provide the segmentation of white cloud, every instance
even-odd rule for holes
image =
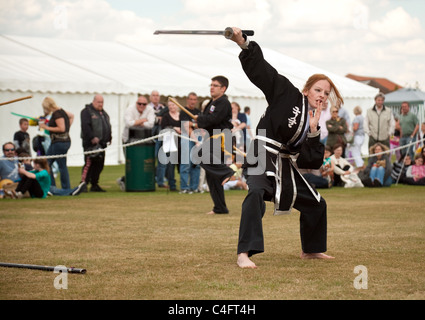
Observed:
[[[218,46],[233,45],[226,40],[218,37],[168,36],[151,36],[155,29],[221,29],[231,25],[256,30],[253,39],[262,45],[339,74],[354,73],[386,77],[396,82],[414,82],[419,79],[425,87],[425,67],[414,69],[414,65],[421,65],[425,51],[424,31],[418,18],[414,17],[401,7],[389,9],[394,2],[389,0],[381,0],[372,4],[367,0],[284,0],[182,0],[183,10],[158,21],[148,16],[140,16],[131,11],[117,10],[111,7],[106,0],[19,0],[0,1],[0,33],[32,36],[69,38],[74,39],[115,40],[131,43],[136,42],[161,44],[162,43],[207,46],[214,45]],[[58,10],[59,6],[66,10]],[[407,76],[413,77],[408,81]]]
[[[402,7],[399,7],[389,12],[382,18],[376,21],[373,21],[370,25],[371,31],[380,36],[386,39],[403,38],[409,38],[417,36],[422,33],[422,29],[421,24],[419,19],[410,16]]]
[[[82,0],[72,1],[48,0],[23,0],[21,1],[3,1],[0,5],[0,33],[10,34],[47,37],[52,36],[64,38],[96,40],[114,40],[121,37],[129,37],[130,35],[136,38],[142,34],[144,29],[149,29],[150,35],[153,27],[152,19],[139,17],[130,11],[119,11],[114,9],[106,2],[102,0],[96,0],[86,1]]]

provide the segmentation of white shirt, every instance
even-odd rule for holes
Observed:
[[[139,120],[145,118],[149,120],[143,123],[143,127],[149,129],[153,128],[155,121],[155,114],[153,108],[148,104],[142,114],[137,109],[136,104],[128,107],[125,112],[124,117],[124,129],[122,135],[122,140],[125,144],[129,137],[129,128],[134,126],[136,120]]]

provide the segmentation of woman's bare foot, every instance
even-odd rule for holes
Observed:
[[[213,215],[216,213],[214,211],[210,211],[210,212],[205,213],[208,215]]]
[[[239,253],[238,256],[237,263],[240,268],[253,268],[253,269],[257,268],[257,267],[254,262],[251,261],[248,256],[248,253]]]
[[[302,252],[300,256],[301,259],[334,259],[334,257],[327,255],[323,253],[306,253]]]

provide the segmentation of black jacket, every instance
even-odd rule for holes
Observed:
[[[103,148],[107,147],[107,143],[111,142],[112,138],[112,134],[110,120],[109,116],[105,110],[98,111],[94,108],[92,104],[88,104],[81,112],[81,137],[83,141],[83,145],[84,151],[94,146],[91,141],[93,138],[98,137],[100,140],[99,144]]]
[[[259,122],[256,131],[257,135],[251,147],[255,150],[254,154],[259,156],[257,166],[264,168],[266,176],[273,181],[275,194],[275,214],[282,214],[290,212],[294,203],[297,192],[296,185],[301,176],[296,168],[317,169],[322,165],[324,152],[324,145],[320,143],[320,129],[314,134],[309,134],[308,105],[307,99],[287,78],[280,74],[265,60],[261,49],[256,42],[251,41],[247,49],[243,49],[239,57],[244,71],[248,77],[264,94],[269,105]],[[304,180],[317,200],[320,201],[320,195],[307,184]],[[297,155],[296,165],[290,155]],[[260,142],[265,142],[264,146],[260,146]]]
[[[198,127],[207,130],[210,136],[214,135],[213,130],[218,129],[222,130],[227,129],[231,129],[234,127],[230,121],[232,117],[232,112],[231,105],[226,95],[223,96],[214,101],[212,101],[207,105],[202,113],[198,115],[197,124],[198,122]]]

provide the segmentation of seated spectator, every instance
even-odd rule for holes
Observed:
[[[2,182],[2,186],[4,184],[6,179],[8,183],[15,183],[21,180],[18,169],[19,167],[19,162],[16,158],[16,151],[14,143],[8,142],[3,145],[3,154],[2,159],[9,158],[9,160],[0,160],[0,182]]]
[[[392,182],[394,184],[400,183],[404,183],[404,181],[406,177],[406,172],[408,167],[412,165],[412,159],[411,159],[409,154],[405,154],[407,155],[402,156],[399,160],[394,162],[391,174]]]
[[[333,184],[334,167],[334,163],[331,157],[332,153],[330,147],[326,145],[324,155],[324,160],[322,165],[320,169],[316,170],[312,169],[299,169],[300,173],[302,173],[304,178],[315,188],[331,188]]]
[[[60,189],[55,186],[50,186],[49,193],[49,195],[58,196],[76,196],[83,192],[86,187],[86,183],[83,181],[77,187],[68,189]]]
[[[383,144],[378,142],[370,148],[369,153],[373,156],[369,158],[367,167],[362,171],[361,178],[364,185],[368,187],[386,187],[391,186],[392,182],[391,176],[392,166],[388,153],[382,153],[389,150],[389,147]]]
[[[416,185],[425,185],[425,170],[424,161],[421,155],[420,154],[415,156],[414,164],[413,164],[407,168],[406,172],[405,184]]]
[[[345,188],[364,187],[354,168],[346,159],[342,157],[343,150],[343,146],[340,144],[336,144],[333,150],[334,154],[330,158],[334,161],[334,186],[344,186]]]
[[[248,190],[248,186],[243,176],[243,170],[242,165],[241,163],[233,162],[230,166],[234,171],[235,172],[233,176],[225,183],[223,187],[225,191],[226,190],[237,189]]]
[[[20,164],[24,166],[24,168],[28,171],[33,170],[32,161],[31,162],[31,157],[28,153],[24,152],[20,152],[22,153],[18,153],[18,158],[28,158],[26,159],[21,159],[19,160]]]
[[[46,159],[34,159],[34,170],[28,171],[22,166],[19,168],[19,172],[22,176],[22,179],[17,186],[16,190],[9,190],[5,191],[9,196],[15,199],[23,198],[24,193],[28,191],[32,198],[46,198],[51,184],[49,171],[50,171],[48,163]]]

